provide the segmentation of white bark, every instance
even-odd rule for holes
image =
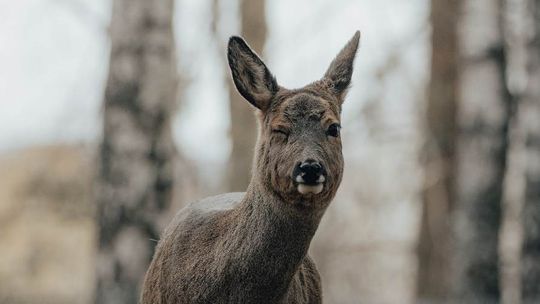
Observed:
[[[522,250],[522,295],[523,303],[540,303],[540,297],[540,0],[528,0],[528,11],[533,15],[533,29],[527,47],[527,73],[528,77],[524,95],[519,104],[519,118],[524,127],[526,168],[525,169],[525,191],[524,196],[523,219],[524,240]]]
[[[498,251],[501,216],[502,186],[506,167],[507,143],[511,101],[505,82],[506,64],[502,26],[502,0],[467,0],[463,2],[459,33],[461,52],[461,65],[458,116],[458,138],[456,156],[457,165],[456,180],[456,206],[454,215],[455,249],[454,277],[455,295],[458,302],[465,303],[497,303],[500,297],[499,276],[499,256]]]
[[[111,29],[111,55],[108,81],[105,96],[104,119],[104,131],[100,154],[99,190],[97,195],[99,230],[99,246],[97,276],[96,303],[137,303],[139,295],[138,289],[152,255],[155,244],[163,225],[162,221],[171,202],[173,182],[173,159],[175,154],[170,127],[170,119],[174,108],[176,92],[176,65],[172,27],[173,0],[114,0]]]

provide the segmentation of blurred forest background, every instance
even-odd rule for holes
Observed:
[[[345,174],[342,186],[322,222],[310,249],[322,275],[325,303],[540,303],[540,0],[338,0],[334,1],[238,0],[0,0],[0,8],[0,210],[0,303],[137,303],[139,287],[160,232],[177,210],[194,199],[222,192],[243,190],[249,181],[252,153],[256,132],[253,110],[233,89],[225,60],[225,47],[229,35],[240,34],[260,53],[283,87],[295,88],[320,78],[330,61],[355,30],[363,32],[352,87],[343,110]]]

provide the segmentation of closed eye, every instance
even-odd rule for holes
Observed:
[[[281,129],[273,129],[272,132],[276,134],[282,135],[287,137],[289,136],[289,132],[287,130]]]

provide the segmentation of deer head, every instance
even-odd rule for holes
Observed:
[[[280,197],[283,201],[293,204],[300,204],[314,208],[325,208],[335,194],[341,181],[343,170],[342,144],[340,134],[341,125],[340,118],[342,105],[351,80],[354,61],[359,42],[360,33],[356,32],[354,36],[337,55],[322,78],[299,89],[290,90],[279,86],[275,78],[263,62],[241,37],[231,37],[228,46],[228,60],[233,80],[238,91],[249,103],[257,109],[260,125],[252,183],[257,183]]]

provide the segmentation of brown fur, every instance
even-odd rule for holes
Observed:
[[[188,303],[322,303],[320,279],[314,263],[307,254],[310,243],[325,210],[334,196],[341,181],[343,168],[340,137],[329,136],[327,130],[331,124],[340,122],[341,106],[351,79],[354,59],[359,39],[358,31],[332,63],[324,78],[300,89],[290,90],[278,86],[275,79],[263,63],[241,38],[233,37],[229,42],[228,56],[234,81],[239,91],[258,111],[260,130],[251,183],[245,193],[234,193],[208,198],[192,204],[180,211],[163,235],[144,281],[142,300],[143,304]],[[322,165],[326,179],[322,193],[299,194],[292,172],[294,167],[308,159],[314,159]]]

